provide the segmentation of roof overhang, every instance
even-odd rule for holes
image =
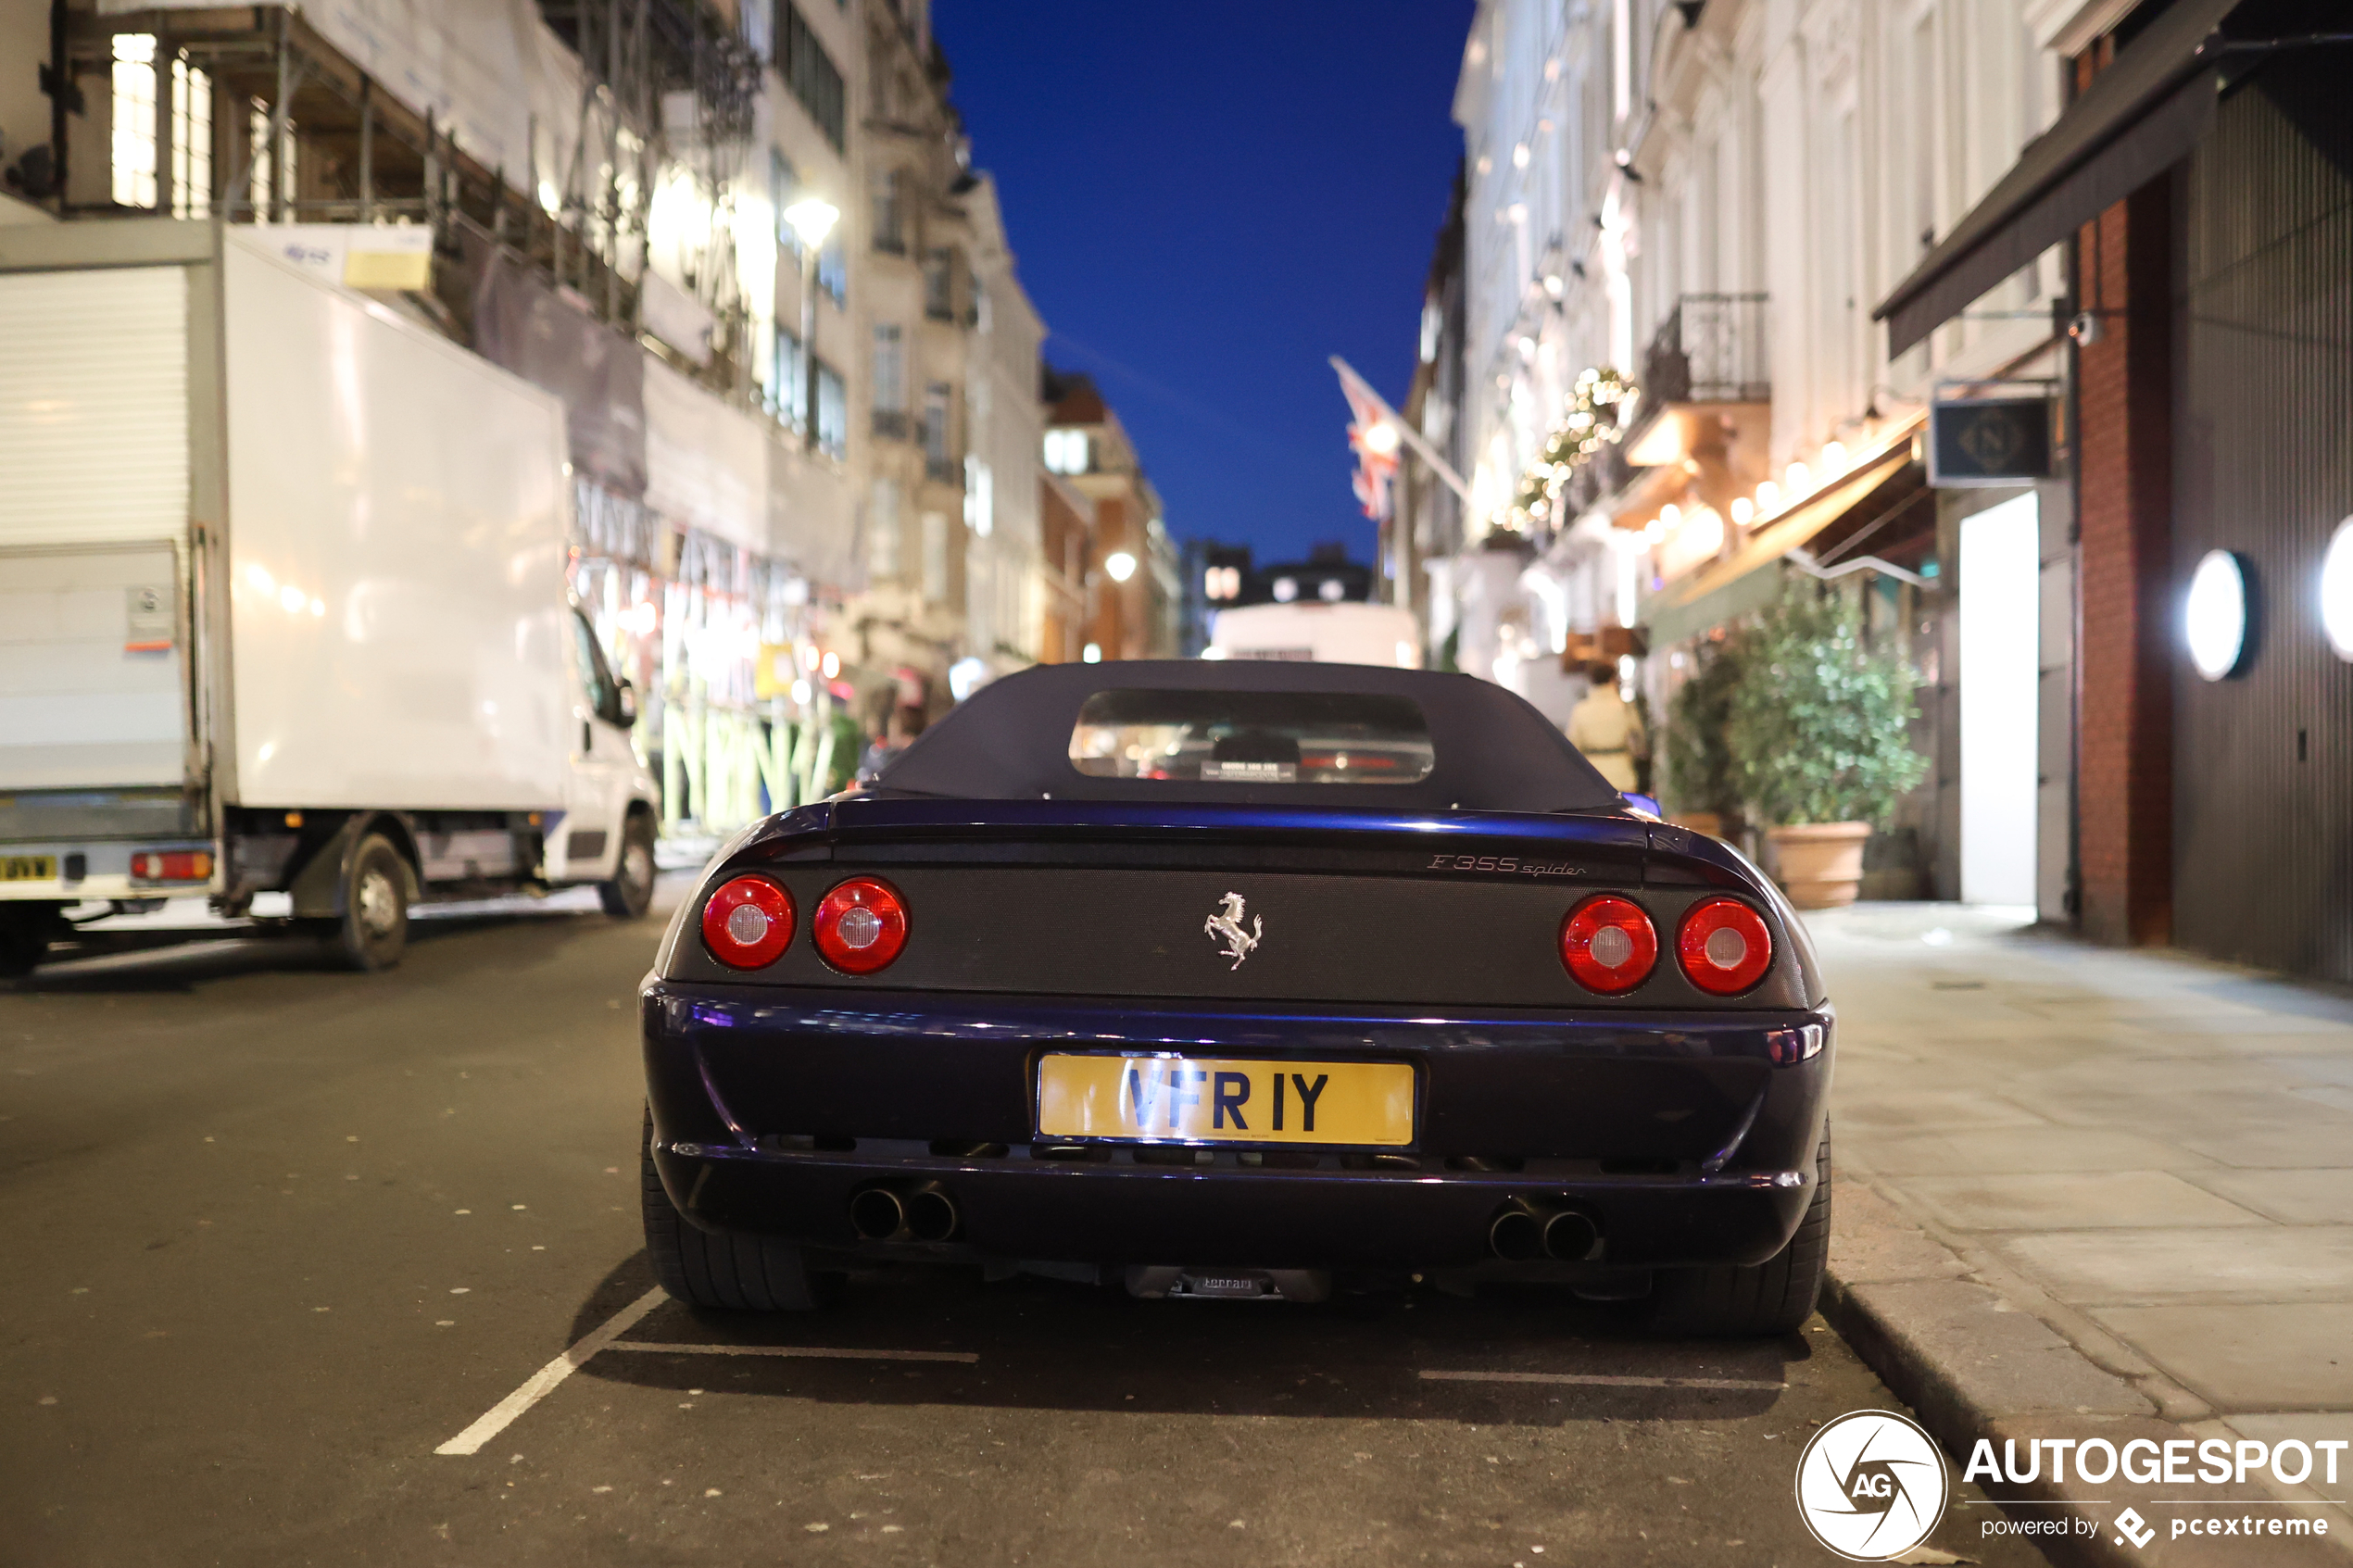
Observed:
[[[2177,0],[2101,72],[2045,133],[2028,144],[2012,169],[1872,313],[1888,323],[1890,358],[1906,351],[2005,279],[2187,154],[2212,122],[2224,44],[2219,29],[2242,0]]]

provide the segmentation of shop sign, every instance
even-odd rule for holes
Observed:
[[[1929,435],[1930,481],[1935,487],[1981,487],[2015,485],[2049,478],[2053,470],[2052,405],[2048,397],[1975,397],[1936,401],[1931,407]]]

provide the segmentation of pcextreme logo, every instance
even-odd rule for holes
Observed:
[[[1903,1415],[1882,1411],[1863,1411],[1838,1417],[1822,1426],[1806,1445],[1796,1470],[1795,1495],[1801,1516],[1818,1542],[1834,1554],[1855,1562],[1885,1562],[1925,1541],[1942,1519],[1950,1497],[1950,1482],[1944,1457],[1923,1429]]]

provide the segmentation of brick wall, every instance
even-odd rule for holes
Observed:
[[[2079,592],[2081,596],[2079,776],[2082,927],[2087,937],[2112,944],[2166,943],[2171,929],[2171,742],[2170,546],[2171,511],[2171,312],[2172,201],[2170,176],[2160,176],[2081,230],[2076,249],[2076,295],[2082,307],[2100,312],[2101,336],[2078,356]]]

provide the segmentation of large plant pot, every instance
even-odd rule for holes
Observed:
[[[1856,899],[1862,879],[1863,848],[1872,830],[1868,822],[1776,826],[1767,834],[1774,847],[1779,876],[1793,904],[1802,910],[1848,906]]]

